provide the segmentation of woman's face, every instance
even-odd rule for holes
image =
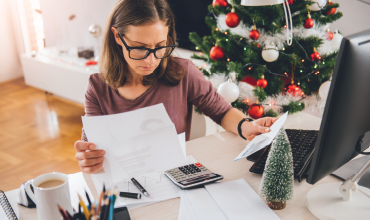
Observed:
[[[143,47],[147,48],[154,49],[161,46],[166,46],[168,33],[168,25],[167,27],[163,21],[159,21],[151,24],[147,24],[139,26],[128,26],[127,31],[124,35],[121,34],[124,40],[128,46],[133,47]],[[134,60],[130,58],[128,52],[126,48],[119,37],[118,33],[116,28],[112,27],[113,32],[117,43],[122,46],[123,52],[124,57],[129,66],[131,74],[138,74],[142,76],[150,75],[159,65],[161,60],[156,58],[152,52],[146,59],[138,60]]]

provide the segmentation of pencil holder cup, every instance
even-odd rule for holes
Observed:
[[[60,173],[54,173],[44,174],[39,176],[29,181],[25,185],[25,189],[28,195],[36,204],[37,212],[39,220],[62,219],[62,218],[58,209],[58,204],[62,207],[72,213],[72,209],[70,196],[69,183],[68,175]],[[33,189],[31,189],[31,184]]]

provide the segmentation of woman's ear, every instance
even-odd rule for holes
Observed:
[[[122,43],[120,38],[119,37],[117,29],[114,27],[111,28],[111,29],[114,35],[114,36],[116,43],[122,46]]]

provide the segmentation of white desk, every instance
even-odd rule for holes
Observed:
[[[224,176],[224,181],[228,181],[237,179],[244,178],[257,193],[260,185],[261,175],[248,172],[253,163],[244,159],[233,163],[233,160],[245,147],[248,142],[242,139],[236,135],[228,132],[222,132],[193,140],[186,143],[188,155],[193,155],[199,161],[211,170]],[[288,203],[287,207],[283,210],[275,211],[281,219],[288,220],[306,219],[307,220],[316,219],[307,209],[305,203],[306,194],[313,186],[304,181],[300,183],[295,179],[294,188],[294,196],[292,201]],[[177,198],[136,209],[130,211],[130,215],[132,219],[177,219],[180,198]],[[320,125],[321,119],[305,113],[301,112],[290,116],[289,115],[284,128],[305,129],[309,129],[318,130]],[[37,219],[36,209],[29,209],[19,206],[16,202],[16,196],[18,189],[6,192],[8,198],[19,219]],[[95,198],[99,197],[92,181],[90,175],[83,174],[79,173],[78,175],[83,175],[89,188]],[[332,182],[341,182],[333,176],[327,176],[317,184]],[[76,191],[83,183],[76,183]],[[75,176],[71,181],[76,181],[79,176]]]

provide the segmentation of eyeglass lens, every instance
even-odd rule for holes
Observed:
[[[148,50],[142,49],[132,49],[130,52],[131,59],[132,58],[137,59],[141,59],[145,57],[149,52]],[[168,47],[169,48],[162,48],[158,50],[155,52],[155,56],[158,58],[163,58],[171,54],[172,48]]]

